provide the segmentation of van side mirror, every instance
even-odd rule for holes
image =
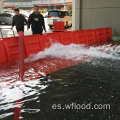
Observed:
[[[49,15],[45,15],[44,18],[47,18],[48,16]]]

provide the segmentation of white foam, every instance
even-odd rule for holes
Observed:
[[[96,58],[102,58],[109,59],[120,60],[119,54],[120,52],[120,46],[105,45],[96,47],[90,46],[92,47],[88,47],[84,45],[77,45],[73,44],[66,46],[62,45],[57,43],[58,44],[54,44],[49,48],[42,52],[39,52],[39,53],[35,55],[32,55],[24,61],[29,62],[30,62],[45,58],[49,56],[50,57],[54,57],[68,59],[76,60],[80,60],[84,57],[82,56],[88,56]]]
[[[23,98],[26,97],[33,95],[37,93],[39,94],[41,93],[38,93],[36,89],[33,88],[37,86],[37,88],[38,86],[40,90],[42,90],[46,88],[48,86],[46,85],[41,85],[40,81],[37,79],[33,81],[24,82],[24,83],[20,81],[17,81],[12,84],[9,86],[6,84],[5,83],[7,82],[4,82],[5,85],[4,86],[1,90],[0,93],[1,98],[0,99],[1,103],[0,101],[0,105],[8,102],[13,102],[15,101]],[[3,86],[1,85],[0,85],[1,87]]]

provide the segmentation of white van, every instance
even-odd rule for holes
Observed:
[[[47,14],[46,16],[45,14],[45,18],[47,18],[47,23],[51,30],[53,27],[53,22],[56,21],[63,21],[65,23],[65,27],[67,28],[72,26],[72,19],[70,15],[69,17],[69,13],[67,11],[55,10],[49,10]]]

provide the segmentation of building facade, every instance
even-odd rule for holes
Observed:
[[[120,0],[73,0],[72,4],[73,6],[73,10],[72,8],[73,14],[73,30],[82,29],[91,29],[105,27],[112,27],[113,31],[113,35],[120,35],[120,13],[119,15],[120,7]]]
[[[42,5],[40,6],[44,5],[48,5],[59,4],[61,5],[62,3],[63,5],[67,3],[72,2],[72,0],[4,0],[3,7],[10,6],[15,6],[25,8],[23,7],[27,8],[32,7],[35,5]]]
[[[120,0],[12,0],[10,1],[8,0],[3,3],[4,6],[11,5],[11,6],[26,7],[32,7],[37,4],[41,5],[48,4],[46,5],[59,4],[65,4],[71,2],[72,2],[72,14],[73,30],[84,29],[92,29],[104,27],[112,27],[113,29],[113,34],[116,35],[120,35],[120,13],[119,15],[120,7]]]
[[[3,1],[1,0],[0,1],[0,12],[2,8],[2,5]]]

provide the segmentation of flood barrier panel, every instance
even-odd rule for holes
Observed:
[[[99,29],[81,30],[76,31],[58,32],[50,33],[42,35],[38,35],[24,36],[25,54],[25,58],[30,56],[31,54],[35,54],[41,51],[43,51],[47,48],[49,48],[52,44],[59,43],[64,45],[75,44],[80,44],[93,45],[97,44],[98,45],[106,43],[111,40],[112,36],[112,28],[99,28]],[[1,64],[13,61],[18,60],[19,56],[19,54],[18,49],[19,51],[18,44],[18,37],[12,37],[8,38],[4,38],[4,39],[0,41],[0,64]]]

